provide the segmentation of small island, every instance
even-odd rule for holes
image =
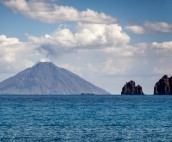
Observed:
[[[135,82],[136,81],[131,80],[130,82],[125,82],[127,83],[123,86],[122,90],[121,95],[144,95],[142,88],[142,86],[138,85],[136,87]]]
[[[168,75],[165,75],[155,84],[154,89],[154,95],[172,95],[172,75],[169,79]]]

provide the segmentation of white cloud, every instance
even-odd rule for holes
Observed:
[[[0,42],[1,46],[11,45],[18,44],[19,44],[19,40],[16,38],[8,38],[4,35],[0,35]]]
[[[160,43],[154,42],[152,44],[153,47],[158,48],[171,49],[172,49],[172,41],[167,41],[169,42],[164,42]]]
[[[121,47],[126,45],[130,41],[130,37],[125,33],[123,32],[121,27],[117,24],[108,24],[110,25],[104,24],[87,24],[79,23],[76,28],[76,30],[72,31],[70,29],[66,28],[59,29],[54,32],[53,33],[44,35],[45,36],[38,37],[27,35],[29,42],[32,42],[35,46],[39,47],[39,50],[43,52],[49,56],[57,56],[57,54],[65,52],[70,52],[75,50],[84,49],[98,49],[110,47],[116,48],[114,47]]]
[[[146,32],[145,31],[143,27],[142,26],[134,25],[130,25],[132,26],[127,26],[126,25],[125,30],[138,34],[142,34]]]
[[[29,43],[20,42],[17,38],[9,38],[4,35],[0,35],[0,50],[1,50],[0,54],[0,58],[1,72],[14,72],[27,67],[33,65],[33,61],[31,60],[32,56],[31,58],[32,54],[34,57],[35,52],[33,48],[32,47],[31,48]]]
[[[16,12],[22,13],[24,15],[33,19],[39,20],[46,23],[55,23],[67,21],[76,22],[96,23],[115,23],[117,20],[103,13],[99,13],[90,9],[88,9],[84,11],[79,11],[76,9],[72,7],[68,6],[57,6],[59,5],[45,3],[44,1],[38,1],[14,0],[1,0],[1,2],[11,9]]]
[[[147,32],[160,32],[165,33],[172,32],[172,24],[170,24],[166,22],[150,22],[148,21],[144,23],[144,28],[145,28]]]
[[[104,52],[110,55],[115,56],[120,58],[121,57],[129,57],[136,56],[140,56],[144,55],[145,51],[148,46],[146,43],[139,43],[135,45],[131,45],[127,44],[118,48],[111,47],[103,49]]]
[[[152,22],[146,21],[142,26],[140,25],[130,25],[125,27],[125,30],[132,32],[136,34],[152,33],[168,33],[172,32],[172,24],[165,22]]]

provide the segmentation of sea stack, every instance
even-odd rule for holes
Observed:
[[[169,79],[168,75],[165,75],[155,84],[154,89],[154,95],[172,95],[172,75]]]
[[[136,87],[135,82],[136,81],[131,80],[130,82],[125,82],[127,83],[123,86],[122,90],[121,95],[144,95],[142,88],[142,86],[138,85]]]

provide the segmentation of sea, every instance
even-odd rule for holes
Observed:
[[[71,95],[67,96],[59,95],[48,95],[44,96],[38,95],[0,95],[0,142],[66,142],[172,142],[172,96],[150,96],[152,95],[138,96],[105,95],[99,96],[89,96]]]

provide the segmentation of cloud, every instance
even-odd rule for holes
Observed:
[[[172,49],[172,41],[167,41],[169,42],[164,42],[160,43],[154,42],[152,44],[153,47],[158,48],[168,49]]]
[[[5,46],[10,45],[19,44],[19,40],[16,38],[8,38],[4,35],[0,35],[0,42],[1,46]]]
[[[143,27],[142,26],[134,25],[130,25],[132,26],[127,26],[126,25],[125,30],[138,34],[142,34],[146,32],[145,31]]]
[[[132,32],[136,34],[152,33],[171,33],[172,31],[172,24],[165,22],[152,22],[146,21],[142,26],[140,25],[130,25],[125,27],[125,30]]]
[[[95,23],[116,23],[117,20],[114,18],[103,13],[99,13],[93,10],[89,9],[88,9],[84,11],[80,11],[72,7],[68,6],[61,6],[57,5],[43,2],[45,1],[38,1],[32,0],[28,1],[24,0],[1,0],[1,2],[9,8],[13,10],[14,12],[18,12],[24,15],[33,19],[39,20],[46,23],[50,23],[69,22],[76,22]]]
[[[85,24],[81,23],[77,24],[76,29],[73,31],[67,28],[58,29],[54,32],[50,34],[44,34],[46,35],[40,37],[36,37],[31,35],[27,35],[28,40],[33,44],[38,47],[40,47],[37,49],[43,52],[49,56],[56,56],[64,52],[70,52],[83,49],[98,49],[111,47],[115,48],[116,47],[121,47],[126,45],[130,41],[130,37],[125,33],[123,32],[121,27],[117,24],[108,24],[110,25],[104,24]]]
[[[157,33],[155,32],[160,32],[165,33],[172,32],[172,24],[170,24],[166,22],[150,22],[148,21],[144,23],[144,26],[147,32],[149,31],[152,32]]]
[[[139,43],[134,45],[130,45],[129,43],[119,48],[110,47],[108,48],[103,49],[103,50],[105,53],[119,58],[124,57],[140,56],[144,55],[145,51],[148,46],[148,44],[146,43]]]
[[[29,43],[21,42],[16,38],[9,38],[4,35],[0,35],[0,51],[1,49],[0,56],[0,63],[1,67],[0,71],[5,73],[8,72],[14,72],[27,67],[33,65],[33,60],[31,60],[33,54],[33,56],[35,55],[35,51],[34,50],[30,45]]]

